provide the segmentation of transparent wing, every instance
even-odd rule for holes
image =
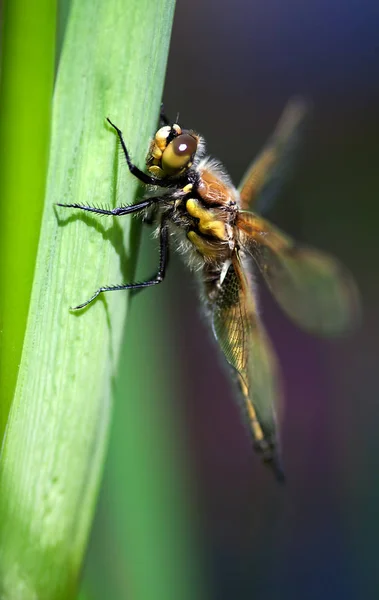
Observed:
[[[272,293],[282,308],[294,322],[304,329],[319,335],[334,336],[349,332],[356,326],[360,315],[360,305],[358,292],[352,276],[337,260],[319,251],[298,246],[288,237],[262,218],[250,212],[241,212],[237,220],[242,246],[254,259]]]
[[[276,408],[278,401],[278,382],[276,360],[267,337],[258,317],[251,287],[236,253],[212,308],[212,319],[214,334],[229,364],[235,369],[242,394],[243,407],[257,450],[261,452],[264,461],[271,465],[279,479],[284,479],[278,456],[276,434],[277,429]]]
[[[301,129],[307,110],[307,106],[304,100],[294,98],[288,103],[274,132],[261,153],[251,164],[242,181],[239,188],[242,209],[253,208],[259,212],[263,212],[269,208],[289,169],[291,161],[299,142]]]

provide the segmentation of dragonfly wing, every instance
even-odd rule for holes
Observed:
[[[212,323],[215,336],[229,364],[235,369],[242,396],[244,412],[257,449],[262,455],[265,462],[269,463],[276,473],[279,479],[283,479],[277,449],[277,422],[276,409],[278,402],[278,382],[276,360],[265,332],[259,320],[252,289],[236,252],[212,308]]]
[[[303,99],[292,99],[287,105],[274,132],[263,150],[249,167],[239,187],[241,202],[241,209],[253,208],[261,212],[268,209],[281,184],[285,178],[290,166],[301,136],[300,134],[307,110],[307,105]]]
[[[355,328],[359,320],[360,310],[359,295],[353,278],[340,262],[324,253],[308,248],[298,246],[291,239],[261,217],[249,212],[241,212],[238,216],[237,223],[242,247],[253,257],[272,293],[282,308],[298,326],[312,333],[324,336],[336,336],[346,333]]]

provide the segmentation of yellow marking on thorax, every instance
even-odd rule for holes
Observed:
[[[203,207],[198,200],[191,198],[186,201],[186,209],[191,216],[199,219],[199,229],[201,233],[213,236],[224,241],[228,239],[224,222],[215,218],[214,211]]]
[[[187,233],[187,237],[191,243],[195,246],[202,256],[207,257],[213,259],[218,259],[220,251],[218,246],[214,243],[204,238],[200,235],[194,231],[190,231]]]

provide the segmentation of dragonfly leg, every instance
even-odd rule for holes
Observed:
[[[79,310],[84,308],[94,300],[102,293],[111,291],[126,290],[136,290],[156,285],[162,282],[165,276],[169,254],[168,231],[167,224],[163,221],[160,228],[160,254],[159,267],[157,273],[147,281],[109,286],[104,286],[100,288],[85,302],[75,307],[71,308],[71,310]]]
[[[160,121],[162,125],[166,126],[170,125],[170,121],[166,115],[163,103],[161,103],[160,117]]]
[[[147,174],[140,170],[137,166],[133,164],[130,158],[129,153],[126,147],[122,132],[108,117],[107,120],[111,126],[115,129],[121,144],[125,159],[127,163],[130,173],[136,177],[142,182],[147,185],[150,185],[162,187],[171,187],[172,183],[157,178]]]
[[[116,207],[112,209],[107,209],[98,207],[94,207],[86,205],[76,204],[78,203],[71,204],[67,204],[57,203],[57,206],[68,208],[80,209],[86,211],[104,215],[119,216],[134,213],[141,211],[150,206],[159,200],[159,198],[151,198],[138,203],[126,206]]]

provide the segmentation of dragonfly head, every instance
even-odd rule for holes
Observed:
[[[152,175],[158,178],[173,177],[182,175],[188,169],[192,166],[194,156],[197,150],[199,141],[199,137],[193,131],[182,130],[178,124],[162,126],[156,133],[151,143],[149,152],[146,163],[149,171]]]

